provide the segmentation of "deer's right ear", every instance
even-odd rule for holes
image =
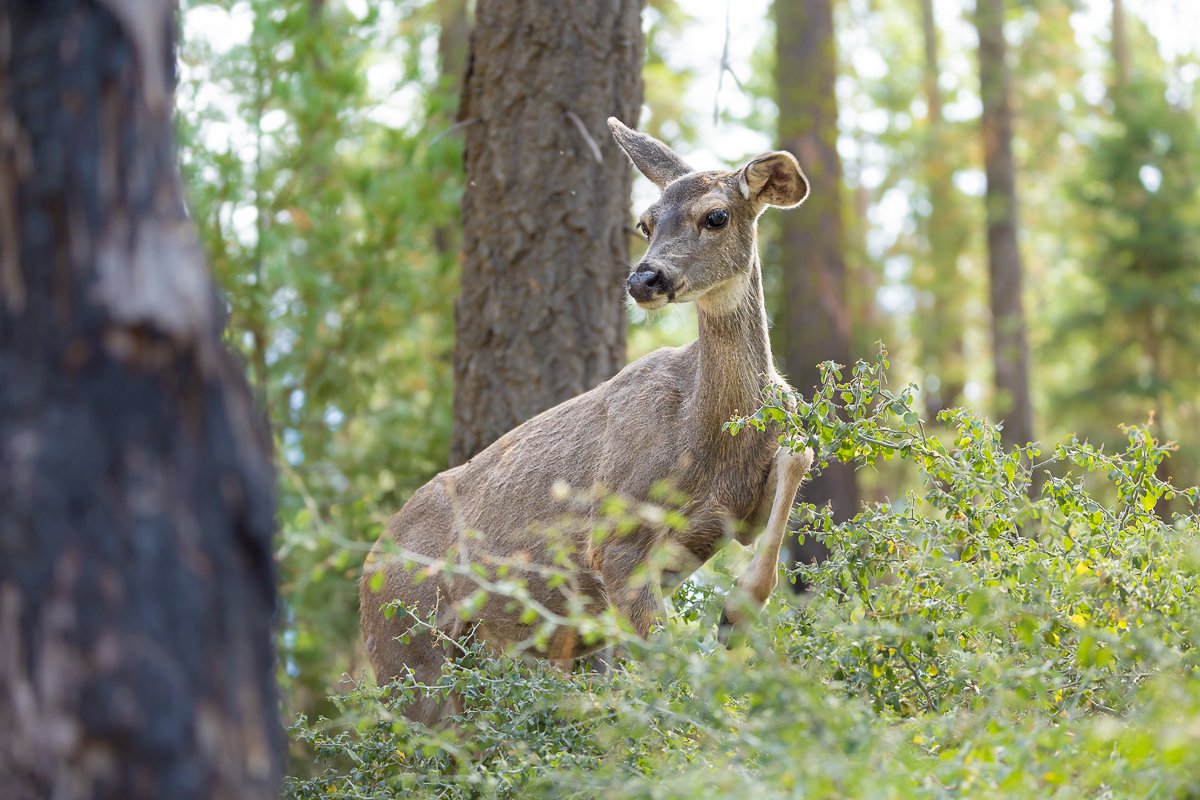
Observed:
[[[693,171],[692,167],[685,162],[666,145],[653,137],[630,129],[615,117],[609,117],[607,121],[615,140],[641,173],[661,189],[676,179]]]

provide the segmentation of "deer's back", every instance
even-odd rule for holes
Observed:
[[[654,486],[665,479],[690,499],[685,507],[692,523],[684,537],[694,556],[703,561],[729,529],[729,521],[749,518],[757,506],[775,448],[770,437],[744,434],[734,439],[716,428],[708,439],[696,441],[686,435],[695,429],[685,418],[694,400],[692,383],[697,355],[695,346],[660,349],[629,365],[606,383],[546,411],[509,432],[466,463],[440,474],[418,492],[392,522],[391,533],[400,545],[438,558],[467,528],[483,533],[480,539],[493,556],[537,557],[543,529],[559,520],[569,507],[553,490],[559,480],[577,492],[600,488],[639,500],[649,499]]]

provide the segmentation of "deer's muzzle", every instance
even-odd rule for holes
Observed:
[[[675,281],[669,274],[660,268],[649,266],[641,266],[628,278],[628,291],[635,301],[642,305],[652,305],[657,306],[671,301],[675,293]]]

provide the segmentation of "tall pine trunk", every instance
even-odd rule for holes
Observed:
[[[466,65],[470,31],[470,18],[467,0],[440,0],[437,6],[439,24],[438,45],[438,85],[431,116],[434,124],[449,131],[457,115],[457,101],[462,95],[462,82]],[[459,221],[455,220],[453,224],[446,223],[438,224],[433,231],[433,243],[443,263],[449,268],[456,269],[461,242]],[[456,162],[453,176],[445,176],[446,179],[461,180],[461,165]]]
[[[175,159],[172,114],[174,4],[166,0],[5,0],[0,3],[0,769],[5,798],[265,798],[277,795],[282,756],[271,624],[276,599],[271,544],[275,510],[268,438],[244,377],[220,342],[221,313],[193,230],[184,213]]]
[[[1123,0],[1112,0],[1110,52],[1113,68],[1112,80],[1108,90],[1108,96],[1118,119],[1123,118],[1121,112],[1131,100],[1131,61],[1128,30]],[[1164,353],[1162,324],[1152,310],[1148,309],[1132,317],[1137,321],[1138,339],[1144,343],[1144,350],[1148,363],[1152,386],[1167,387],[1171,383]],[[1171,441],[1173,432],[1168,417],[1171,406],[1166,390],[1160,388],[1151,409],[1156,428],[1155,433],[1160,441]],[[1155,474],[1158,479],[1168,483],[1172,481],[1171,459],[1163,459],[1156,468]],[[1170,518],[1172,503],[1164,497],[1156,502],[1155,511],[1164,521]]]
[[[920,349],[920,365],[926,376],[925,396],[927,416],[932,420],[941,411],[961,404],[965,382],[964,323],[962,308],[963,285],[958,272],[958,261],[966,246],[969,230],[958,213],[958,195],[952,179],[954,169],[949,132],[943,113],[943,100],[939,84],[941,71],[937,27],[932,0],[920,0],[924,51],[924,84],[928,111],[925,148],[924,171],[930,209],[922,223],[928,254],[914,267],[914,278],[922,303],[916,336]]]
[[[777,34],[776,83],[778,97],[780,146],[796,155],[810,180],[811,192],[804,206],[783,225],[780,243],[781,276],[784,304],[774,333],[787,379],[801,392],[809,392],[819,384],[818,364],[829,359],[848,366],[851,361],[851,324],[846,292],[846,269],[841,208],[842,170],[837,148],[838,127],[835,88],[837,61],[830,0],[776,0],[773,7]],[[835,520],[844,521],[856,513],[859,497],[854,467],[834,461],[819,476],[804,486],[803,499],[819,506],[831,503]],[[802,546],[792,545],[793,560],[811,560],[826,555],[825,547],[810,539]]]
[[[470,32],[470,15],[467,0],[440,0],[437,5],[439,24],[438,49],[439,91],[457,96],[461,94],[462,81],[466,63]]]
[[[457,305],[454,421],[450,463],[461,464],[507,431],[545,409],[592,388],[618,371],[625,360],[624,280],[628,271],[630,169],[611,139],[605,121],[612,114],[634,125],[642,101],[642,0],[478,0],[460,119],[465,128],[466,191],[464,197],[462,291]]]
[[[1112,0],[1112,17],[1111,44],[1114,72],[1114,88],[1118,93],[1128,87],[1131,69],[1128,42],[1128,37],[1123,0]]]
[[[982,111],[981,125],[987,183],[986,198],[990,304],[992,317],[992,343],[996,396],[996,414],[1004,421],[1002,439],[1006,447],[1033,441],[1033,424],[1029,382],[1029,354],[1022,298],[1023,267],[1018,242],[1018,213],[1012,144],[1013,118],[1010,102],[1010,73],[1006,60],[1006,44],[1003,31],[1005,0],[977,0],[975,21],[978,32]]]

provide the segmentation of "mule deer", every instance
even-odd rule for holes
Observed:
[[[661,189],[661,196],[641,217],[636,227],[649,241],[649,248],[628,279],[628,293],[644,309],[691,301],[698,306],[699,338],[685,347],[660,349],[631,364],[608,381],[525,422],[462,465],[441,473],[417,492],[393,518],[369,557],[360,587],[361,613],[368,654],[380,683],[412,671],[421,682],[435,681],[448,654],[446,645],[469,632],[492,647],[522,641],[529,629],[503,601],[489,601],[464,622],[457,607],[477,587],[468,579],[448,578],[387,555],[395,548],[433,564],[461,545],[480,563],[551,563],[548,527],[568,508],[552,487],[557,480],[582,489],[598,487],[643,500],[665,479],[686,497],[684,531],[645,522],[630,534],[595,540],[588,525],[568,526],[556,535],[573,539],[569,566],[592,611],[615,606],[644,637],[662,610],[662,590],[684,579],[731,537],[747,545],[766,523],[753,558],[727,603],[721,625],[739,625],[765,602],[777,583],[777,558],[795,494],[812,461],[811,449],[797,454],[779,446],[778,432],[748,430],[733,438],[721,427],[735,412],[755,409],[766,386],[788,387],[773,365],[755,236],[758,216],[768,206],[791,208],[805,200],[809,186],[795,158],[787,152],[768,152],[737,170],[697,172],[661,142],[609,118],[611,133],[639,170]],[[566,604],[561,592],[531,570],[528,591],[546,608],[561,614]],[[562,628],[541,655],[567,660],[585,652],[573,630]],[[430,629],[382,612],[382,606],[397,600],[437,620]],[[448,712],[445,702],[429,699],[408,707],[407,715],[431,723]],[[638,574],[667,548],[675,554],[657,579],[639,581]],[[477,541],[464,545],[463,530],[480,531]]]

